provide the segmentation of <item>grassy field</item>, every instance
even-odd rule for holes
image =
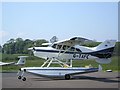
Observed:
[[[103,66],[103,71],[110,69],[114,71],[120,71],[120,65],[118,68],[118,60],[120,57],[119,55],[119,57],[117,56],[113,56],[112,58],[112,62],[109,64],[101,64],[102,68]],[[45,60],[31,56],[30,55],[28,59],[27,57],[26,64],[25,63],[24,67],[40,67],[43,63]],[[74,60],[73,63],[73,67],[83,67],[91,64],[93,67],[98,67],[99,63],[98,63],[94,60],[80,60],[82,61],[78,60]],[[2,61],[5,62],[17,62],[18,61],[17,57],[21,55],[15,55],[17,54],[13,55],[3,55],[2,57]],[[11,65],[13,66],[2,66],[2,71],[17,71],[20,67],[21,69],[21,66],[17,66]],[[57,65],[51,65],[54,66],[59,66]],[[12,59],[8,59],[8,57],[10,58]]]

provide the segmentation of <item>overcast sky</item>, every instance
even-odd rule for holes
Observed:
[[[107,39],[113,39],[118,40],[118,3],[112,2],[96,2],[98,3],[92,2],[62,2],[64,3],[56,2],[58,3],[52,2],[44,2],[46,3],[40,2],[5,2],[1,4],[0,3],[0,8],[2,7],[0,17],[2,17],[2,22],[0,22],[2,26],[0,33],[0,38],[2,38],[2,42],[0,44],[2,44],[12,38],[16,38],[20,37],[24,39],[44,39],[48,40],[53,36],[57,36],[59,40],[61,40],[76,36],[84,37],[90,39],[94,39],[98,41],[103,41]]]

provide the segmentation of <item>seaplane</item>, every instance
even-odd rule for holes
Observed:
[[[22,66],[26,63],[26,58],[29,56],[18,56],[19,59],[17,63],[13,62],[1,62],[0,60],[0,66],[7,66],[11,65]]]
[[[34,55],[34,56],[42,58],[46,59],[45,60],[45,62],[39,67],[26,67],[20,68],[17,74],[18,78],[19,79],[23,79],[21,80],[26,81],[26,76],[25,78],[24,73],[29,73],[45,77],[62,77],[67,80],[71,79],[72,76],[78,74],[88,73],[97,72],[102,70],[102,66],[100,65],[97,67],[91,67],[93,66],[85,67],[73,67],[72,62],[74,60],[88,60],[93,59],[97,62],[101,64],[107,64],[111,62],[111,59],[113,52],[115,46],[116,40],[106,40],[98,45],[99,46],[94,47],[90,47],[82,46],[83,43],[88,43],[93,41],[85,38],[79,37],[75,37],[68,39],[60,41],[56,41],[55,37],[54,37],[51,43],[44,43],[41,45],[49,45],[46,47],[34,47],[28,48],[28,50],[32,50]],[[58,67],[52,67],[51,64],[56,64],[61,65]]]

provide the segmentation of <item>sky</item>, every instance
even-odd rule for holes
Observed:
[[[16,39],[17,38],[19,37],[25,39],[32,39],[30,40],[42,39],[51,40],[49,39],[53,37],[51,36],[57,36],[59,40],[62,40],[70,38],[75,36],[84,37],[92,40],[103,41],[107,39],[113,39],[118,40],[118,3],[116,2],[2,2],[4,3],[0,4],[2,14],[0,14],[0,18],[2,19],[2,22],[0,22],[1,27],[0,32],[0,38],[2,41],[0,42],[3,46],[4,43],[12,38]]]

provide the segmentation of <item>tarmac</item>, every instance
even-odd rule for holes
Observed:
[[[42,77],[37,76],[29,74],[25,74],[25,75],[27,79],[26,81],[18,80],[17,77],[17,72],[5,72],[0,74],[2,74],[2,77],[0,78],[2,81],[2,88],[118,88],[119,85],[117,84],[120,84],[120,77],[118,76],[118,72],[98,72],[86,74],[80,74],[76,76],[75,76],[71,79],[70,80],[58,79],[53,79]]]

